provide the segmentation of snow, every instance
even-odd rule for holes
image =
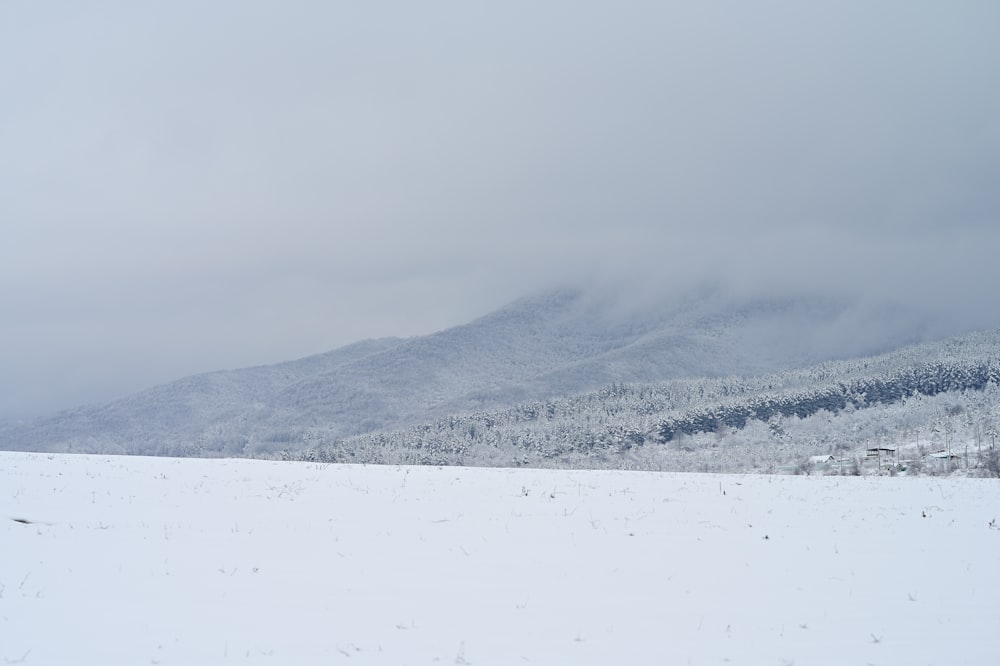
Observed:
[[[1000,649],[995,616],[1000,598],[1000,480],[960,478],[804,477],[321,465],[302,463],[0,453],[0,656],[5,663],[44,664],[665,664],[994,664]]]

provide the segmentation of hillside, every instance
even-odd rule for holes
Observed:
[[[890,350],[927,337],[918,317],[899,315],[863,318],[845,305],[824,298],[737,302],[710,292],[693,293],[677,300],[627,305],[619,300],[573,291],[561,291],[519,301],[468,324],[423,337],[366,341],[324,354],[277,365],[204,374],[167,384],[103,405],[82,407],[45,418],[0,429],[0,449],[22,450],[189,455],[252,455],[307,448],[323,441],[426,422],[449,415],[503,408],[526,401],[560,398],[617,383],[653,382],[688,377],[752,376],[803,367],[822,361]]]
[[[312,461],[590,468],[741,472],[794,467],[815,454],[834,454],[838,458],[864,456],[869,445],[920,448],[918,457],[947,448],[971,448],[976,457],[962,455],[961,467],[983,467],[1000,429],[1000,330],[918,345],[879,355],[826,363],[776,374],[635,384],[614,384],[593,392],[450,417],[403,429],[338,439],[319,429],[307,433],[317,446],[288,456]]]

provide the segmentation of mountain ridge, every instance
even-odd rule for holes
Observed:
[[[313,433],[318,444],[298,453],[283,450],[280,457],[320,462],[583,468],[624,468],[669,471],[745,472],[763,468],[807,469],[802,465],[816,454],[843,456],[864,455],[873,443],[891,448],[942,450],[957,439],[975,451],[975,461],[965,458],[966,468],[992,464],[985,440],[992,448],[1000,428],[1000,331],[996,329],[902,348],[891,352],[752,377],[692,378],[653,383],[613,384],[596,391],[443,418],[402,429],[376,432],[345,439],[329,438],[321,430]]]
[[[187,455],[242,455],[309,446],[302,433],[321,429],[327,437],[345,437],[432,420],[439,417],[594,390],[615,382],[652,382],[679,378],[763,374],[812,364],[863,351],[881,351],[923,334],[914,317],[893,319],[894,325],[876,332],[858,330],[830,345],[860,317],[844,304],[831,298],[763,299],[739,302],[710,291],[690,293],[681,298],[637,306],[616,298],[569,288],[524,298],[470,322],[425,336],[366,340],[325,353],[271,365],[199,374],[165,384],[101,405],[81,407],[28,423],[0,428],[0,448],[18,450],[149,453]]]

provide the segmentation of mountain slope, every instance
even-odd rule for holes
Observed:
[[[864,324],[845,305],[828,299],[791,299],[734,303],[707,291],[664,303],[627,306],[619,299],[598,297],[578,291],[561,291],[521,300],[465,325],[417,338],[366,341],[327,353],[277,365],[197,375],[100,406],[84,407],[0,430],[0,449],[190,455],[219,453],[236,455],[308,447],[317,435],[327,440],[425,421],[438,417],[593,390],[614,382],[648,382],[684,377],[751,375],[799,367],[826,360],[891,349],[923,336],[915,319],[893,316],[894,326]]]
[[[670,471],[713,471],[744,472],[757,469],[792,468],[816,454],[836,454],[837,458],[864,456],[871,445],[911,449],[918,443],[933,450],[968,447],[975,457],[964,455],[964,468],[987,469],[986,448],[994,446],[1000,428],[1000,336],[1000,329],[911,347],[876,356],[829,362],[798,370],[754,377],[700,378],[641,384],[613,384],[597,391],[445,418],[399,430],[377,432],[345,439],[323,439],[323,432],[315,432],[318,446],[289,456],[308,461],[372,463],[581,468],[625,468]]]

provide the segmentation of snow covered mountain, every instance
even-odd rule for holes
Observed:
[[[935,473],[960,468],[978,474],[1000,475],[1000,450],[995,448],[1000,426],[1000,330],[907,347],[888,353],[752,377],[698,378],[634,384],[613,384],[596,391],[560,398],[525,402],[505,408],[451,416],[397,430],[384,430],[344,439],[328,436],[322,429],[308,432],[316,445],[298,453],[283,450],[282,457],[308,461],[471,466],[513,466],[715,472],[803,471],[818,454],[838,460],[838,469],[861,467],[873,446],[903,453],[893,461],[918,470],[927,461]],[[945,452],[946,465],[925,456]]]
[[[28,423],[0,427],[0,449],[19,450],[191,455],[217,454],[240,455],[309,448],[317,431],[325,441],[429,421],[441,417],[591,391],[615,382],[650,382],[681,378],[771,373],[830,360],[886,351],[928,338],[926,323],[913,313],[867,311],[867,315],[831,299],[812,298],[734,301],[707,290],[675,300],[626,302],[579,291],[560,291],[521,300],[465,325],[422,337],[365,341],[326,353],[276,365],[210,373],[186,378],[102,405],[81,407]]]

